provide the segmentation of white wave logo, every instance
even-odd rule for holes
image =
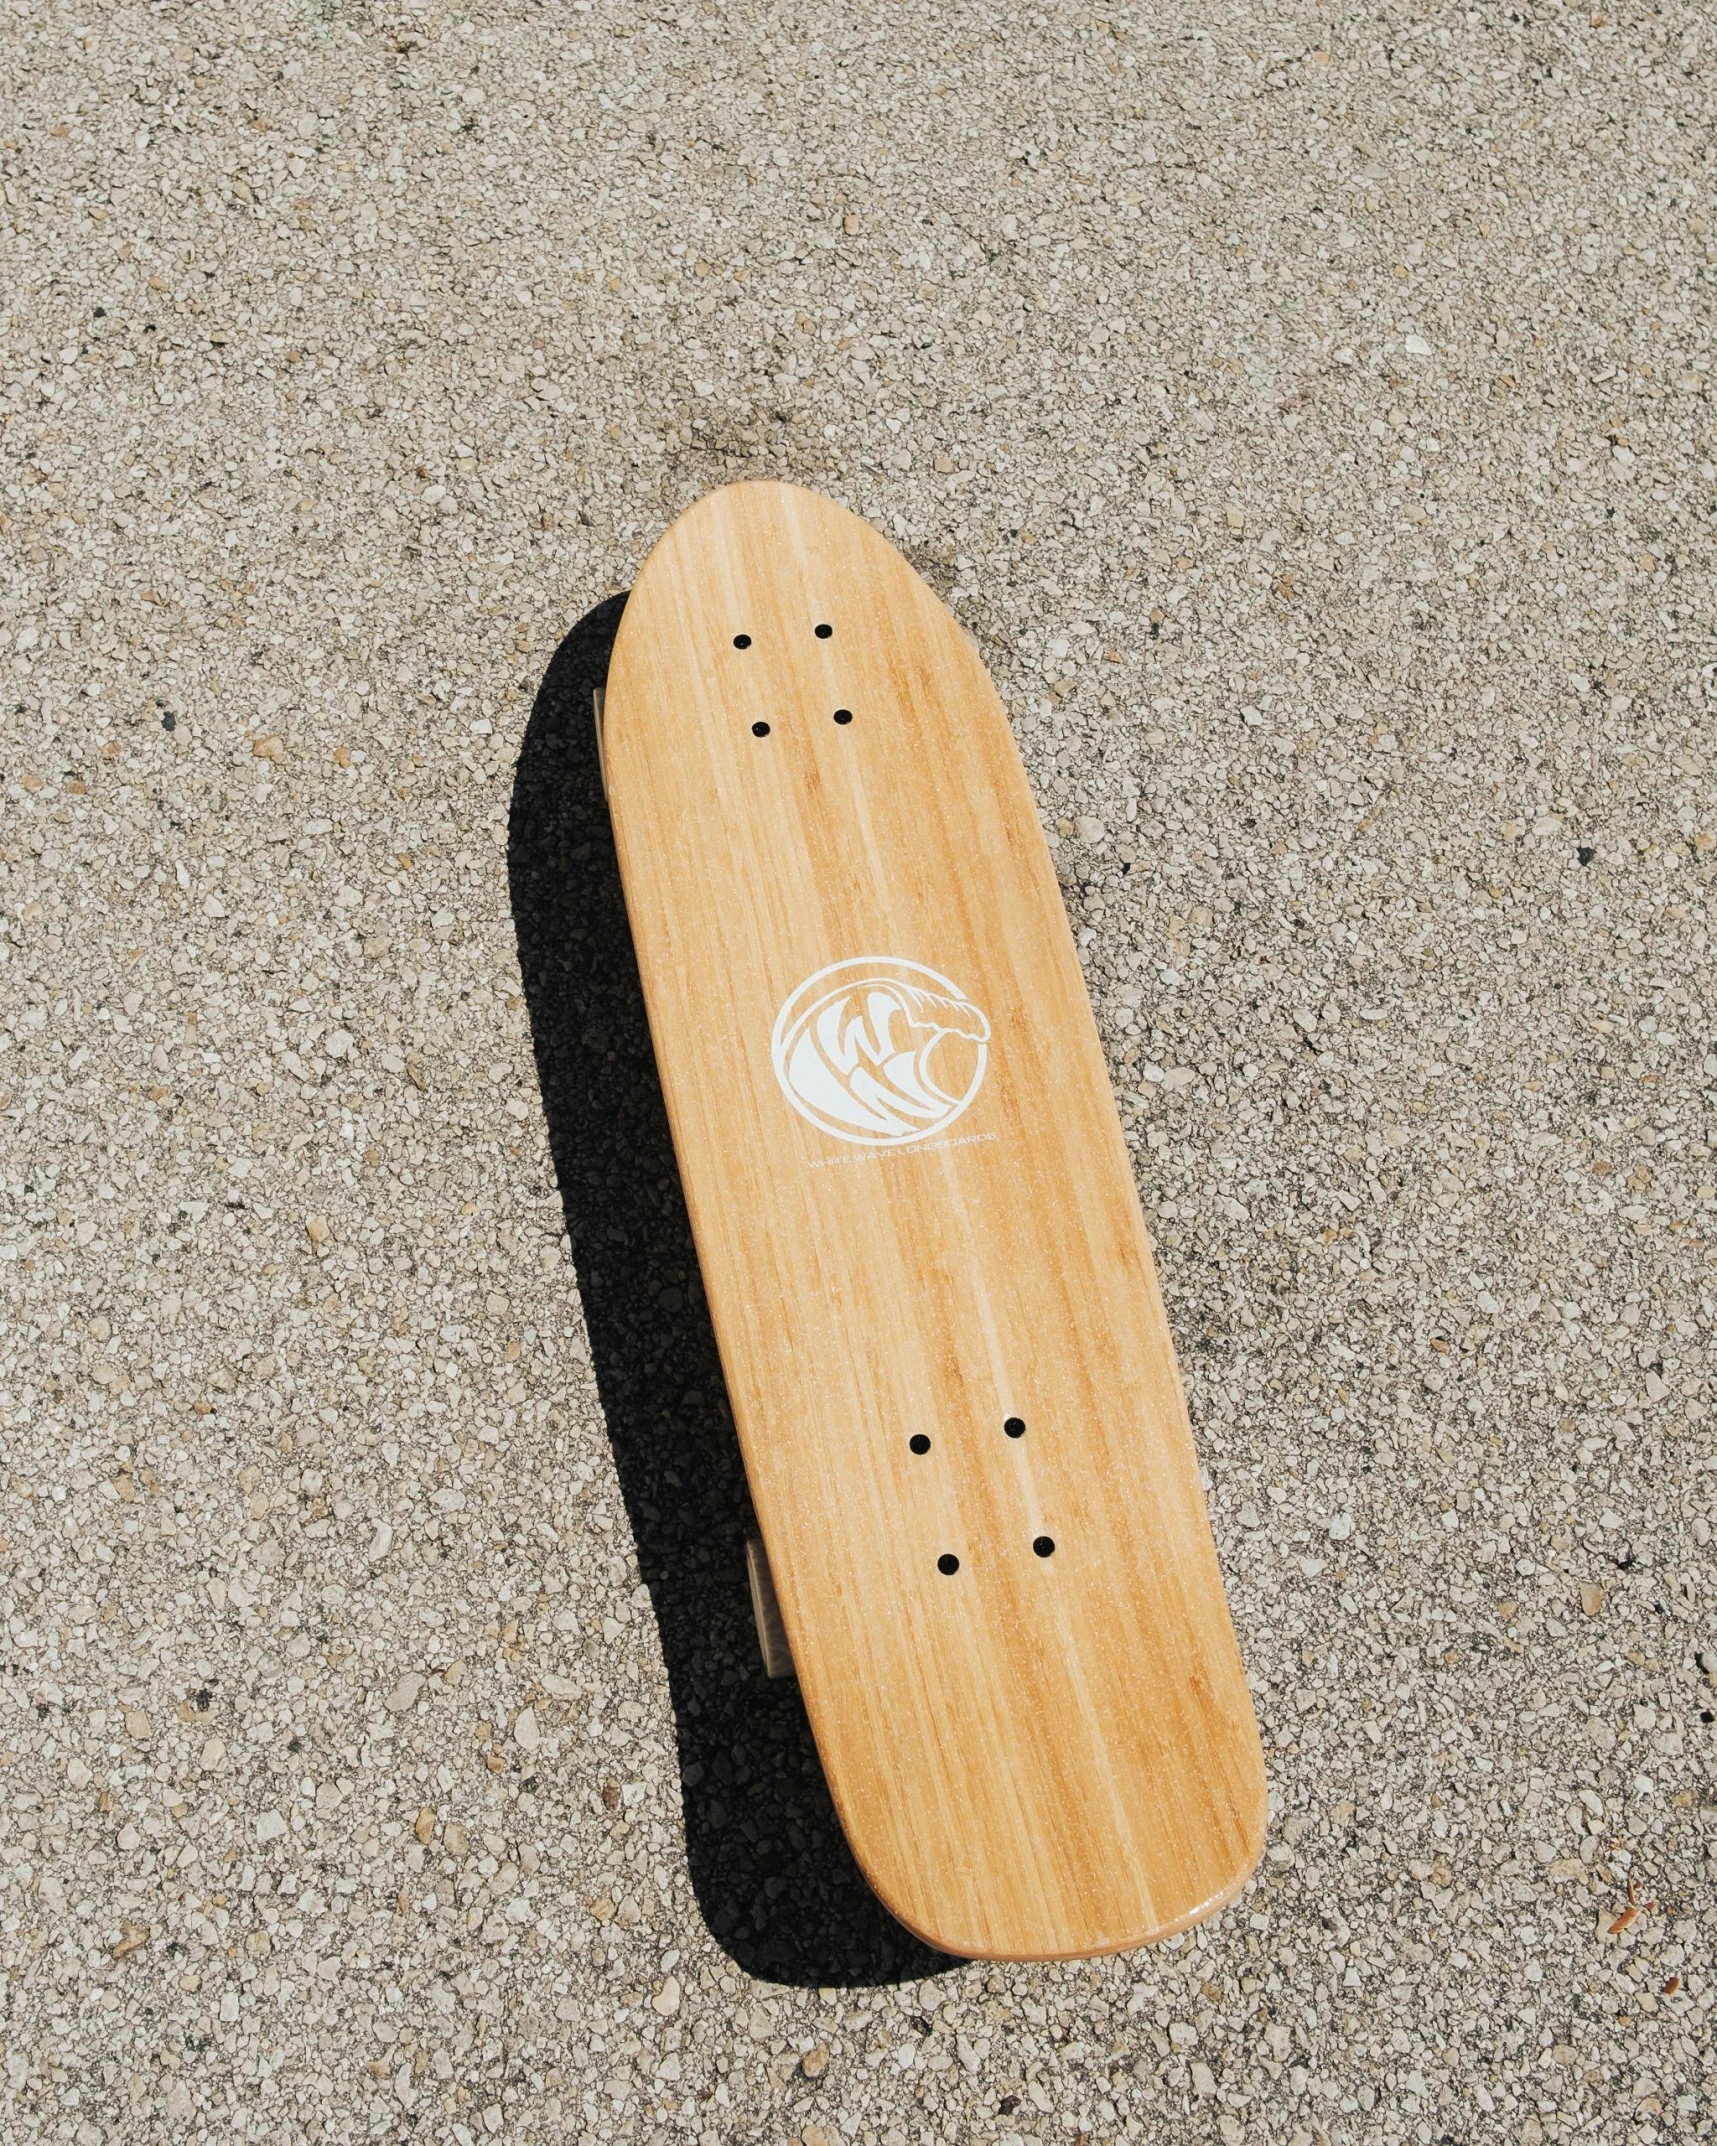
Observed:
[[[990,1030],[988,1019],[951,981],[923,965],[895,957],[869,956],[836,963],[814,974],[792,993],[776,1017],[771,1058],[779,1083],[793,1108],[824,1132],[858,1144],[885,1146],[915,1142],[949,1127],[973,1101],[984,1078]]]

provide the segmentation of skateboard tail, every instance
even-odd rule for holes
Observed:
[[[1239,1896],[1257,1869],[1268,1834],[1268,1791],[1261,1741],[1248,1703],[1232,1725],[1224,1772],[1195,1804],[1162,1801],[1142,1811],[1126,1792],[1063,1761],[1009,1782],[1022,1836],[1037,1850],[1003,1873],[989,1844],[966,1841],[959,1809],[991,1800],[994,1785],[962,1777],[972,1755],[969,1739],[949,1739],[964,1754],[948,1767],[953,1822],[927,1827],[925,1811],[912,1801],[911,1767],[883,1756],[881,1789],[896,1823],[882,1828],[861,1797],[849,1796],[846,1769],[830,1768],[829,1781],[838,1816],[865,1879],[890,1914],[923,1943],[953,1958],[1031,1961],[1089,1958],[1149,1948],[1212,1918]],[[820,1722],[828,1695],[805,1692],[819,1749],[837,1741],[839,1732]],[[947,1858],[936,1863],[899,1844],[936,1834]],[[1088,1852],[1091,1833],[1105,1837],[1112,1860],[1094,1865]],[[782,1621],[791,1636],[791,1613],[783,1608]]]
[[[1091,1928],[1081,1940],[1052,1939],[1037,1943],[1028,1935],[1015,1933],[997,1935],[978,1923],[966,1929],[935,1914],[927,1916],[905,1895],[892,1895],[887,1879],[867,1865],[855,1844],[855,1857],[868,1884],[892,1917],[924,1944],[950,1958],[1028,1963],[1085,1959],[1144,1950],[1184,1933],[1216,1916],[1240,1896],[1256,1871],[1264,1847],[1266,1819],[1261,1812],[1255,1830],[1236,1860],[1234,1872],[1204,1898],[1148,1919]]]

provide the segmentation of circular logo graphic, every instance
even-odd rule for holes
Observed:
[[[808,978],[785,1001],[774,1024],[771,1063],[790,1105],[819,1129],[840,1139],[871,1146],[902,1145],[923,1139],[950,1126],[974,1099],[985,1075],[990,1028],[987,1018],[949,979],[918,963],[891,956],[866,956],[833,964]]]

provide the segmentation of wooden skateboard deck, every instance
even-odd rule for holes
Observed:
[[[971,641],[927,586],[868,524],[820,496],[779,483],[744,483],[705,497],[657,543],[627,601],[609,669],[603,729],[605,778],[657,1061],[730,1398],[791,1655],[837,1809],[863,1872],[894,1916],[934,1947],[967,1957],[1066,1958],[1134,1947],[1177,1932],[1233,1898],[1259,1855],[1267,1807],[1261,1750],[1211,1538],[1188,1420],[1130,1164],[1057,881],[1003,709]]]

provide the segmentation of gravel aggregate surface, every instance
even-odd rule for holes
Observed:
[[[1713,1252],[1714,191],[1717,26],[1692,3],[1114,6],[514,3],[473,8],[12,2],[0,51],[0,682],[0,1272],[0,2128],[9,2141],[424,2139],[861,2146],[1136,2140],[1534,2142],[1711,2137],[1714,1877]],[[1217,1922],[1144,1956],[1030,1969],[943,1961],[888,1923],[843,1849],[793,1687],[763,1681],[745,1591],[746,1501],[654,1078],[591,747],[588,702],[639,559],[684,505],[740,474],[781,474],[841,497],[896,540],[968,623],[1001,686],[1052,839],[1159,1253],[1272,1780],[1272,1840],[1257,1880]]]

